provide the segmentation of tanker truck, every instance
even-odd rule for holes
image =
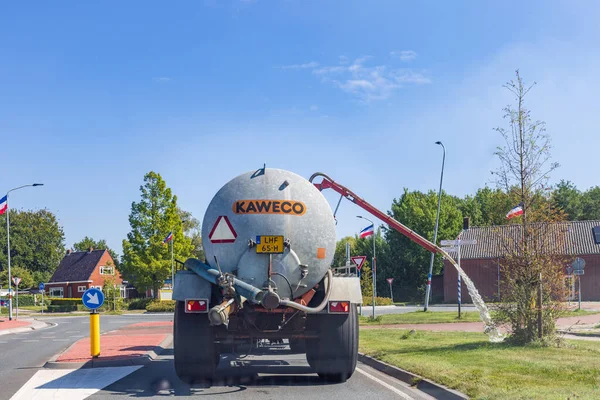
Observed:
[[[248,344],[253,345],[264,339],[275,341],[287,339],[291,345],[305,352],[308,364],[323,379],[340,383],[347,380],[356,368],[359,336],[357,307],[362,301],[359,278],[351,271],[336,272],[331,266],[336,245],[335,220],[330,205],[315,184],[292,172],[266,167],[237,176],[222,187],[208,205],[202,224],[202,239],[206,260],[188,259],[175,277],[173,297],[176,302],[174,321],[174,364],[177,375],[185,382],[212,381],[221,355]]]

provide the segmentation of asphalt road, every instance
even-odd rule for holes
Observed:
[[[28,332],[4,335],[0,336],[0,400],[7,400],[24,384],[52,357],[65,349],[79,339],[89,335],[89,317],[85,316],[76,317],[45,317],[40,320],[57,325],[47,328]],[[113,330],[123,326],[139,322],[172,320],[172,315],[140,314],[138,315],[108,316],[101,316],[101,332]]]
[[[294,400],[317,399],[340,400],[359,399],[363,400],[409,399],[424,400],[433,398],[426,394],[360,363],[352,377],[346,383],[336,384],[323,382],[310,369],[303,354],[291,354],[285,350],[268,350],[259,355],[252,355],[242,358],[226,355],[222,357],[215,382],[209,387],[198,385],[188,385],[180,381],[175,374],[173,363],[173,351],[171,347],[164,351],[158,359],[93,395],[89,399],[102,400],[127,399],[133,397],[155,398],[174,395],[180,398],[198,398],[202,396],[210,396],[215,398],[256,400],[277,399]]]

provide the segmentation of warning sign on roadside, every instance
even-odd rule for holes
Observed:
[[[216,221],[211,231],[210,230],[209,238],[212,243],[232,243],[236,241],[237,235],[234,229],[227,216],[219,216]]]
[[[352,262],[356,265],[358,270],[360,270],[362,267],[366,259],[366,256],[354,256],[352,257],[351,258]]]

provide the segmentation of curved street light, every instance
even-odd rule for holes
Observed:
[[[441,141],[438,141],[434,143],[442,146],[443,150],[442,168],[441,171],[440,183],[438,195],[438,200],[436,220],[435,226],[434,233],[433,243],[436,244],[439,224],[440,210],[441,201],[442,187],[444,168],[446,151],[445,147]],[[433,265],[434,263],[435,253],[432,251],[429,270],[426,290],[426,294],[424,306],[424,311],[427,311],[428,308],[431,289],[431,284]]]
[[[375,319],[375,308],[376,286],[376,269],[375,236],[375,223],[369,219],[359,215],[357,218],[365,219],[370,222],[373,226],[373,247],[372,270],[372,283],[373,287],[372,294],[372,318]]]
[[[43,186],[43,183],[34,183],[32,184],[25,185],[11,189],[6,193],[6,202],[7,210],[6,214],[7,228],[7,248],[8,270],[8,277],[9,299],[9,320],[12,320],[12,301],[11,284],[12,280],[11,271],[10,241],[10,224],[9,220],[10,210],[8,207],[8,202],[9,194],[14,191],[27,187]],[[18,285],[17,288],[18,291]]]

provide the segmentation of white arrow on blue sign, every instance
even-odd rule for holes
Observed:
[[[82,297],[82,301],[85,307],[90,308],[88,309],[94,310],[102,306],[104,302],[104,295],[100,289],[94,288],[90,288],[85,291]]]
[[[39,289],[40,291],[45,289],[45,286],[43,282],[39,284]]]

